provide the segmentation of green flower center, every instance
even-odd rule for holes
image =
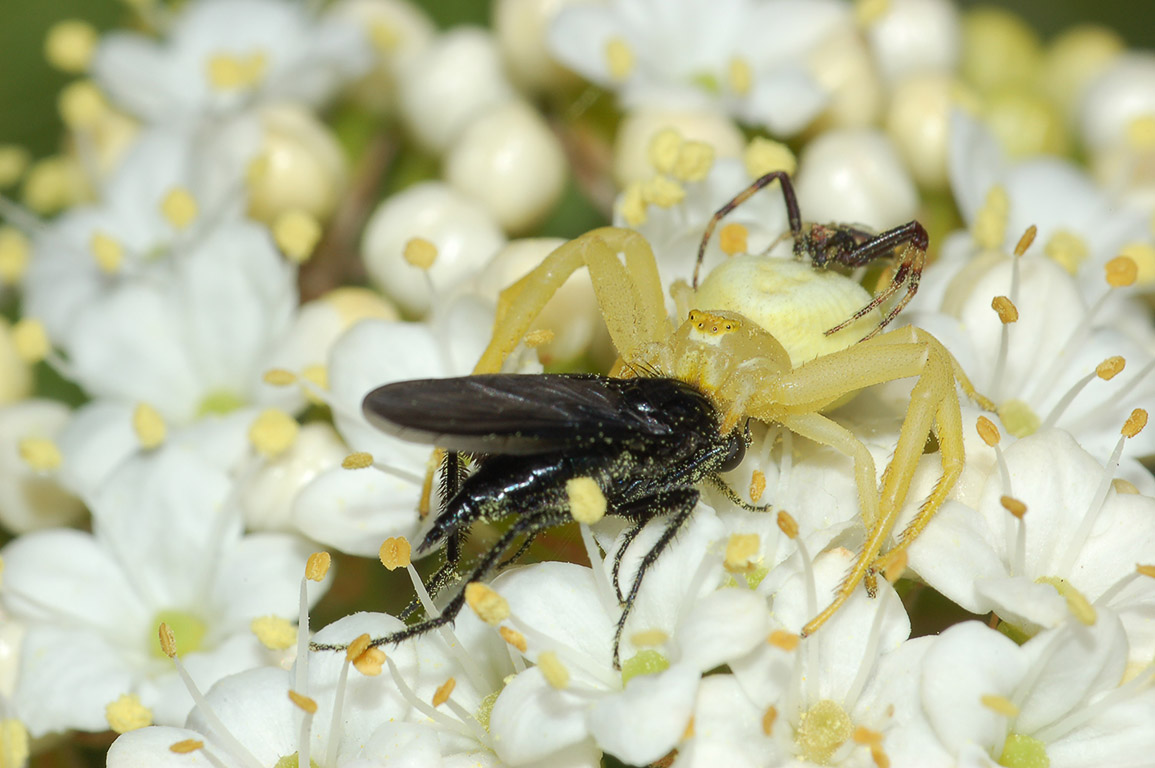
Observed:
[[[623,686],[636,676],[657,674],[667,669],[670,665],[669,660],[657,650],[645,649],[637,653],[622,664],[621,674]]]
[[[1013,732],[1008,735],[1003,750],[997,763],[1005,768],[1049,768],[1050,762],[1043,742],[1030,736]]]
[[[842,744],[850,738],[853,732],[853,723],[843,708],[836,702],[829,700],[821,700],[802,714],[795,736],[795,741],[801,751],[801,756],[814,763],[826,764]]]
[[[228,391],[222,390],[208,393],[201,402],[198,408],[197,416],[201,417],[213,415],[226,415],[240,408],[245,403],[237,394]]]
[[[997,412],[1009,432],[1017,438],[1028,436],[1036,432],[1041,424],[1041,420],[1026,402],[1016,399],[1010,399],[998,405]]]
[[[154,629],[151,634],[151,651],[156,658],[168,658],[161,647],[158,633],[155,629],[162,623],[166,624],[173,632],[176,640],[176,651],[178,655],[182,655],[200,650],[203,646],[203,642],[207,631],[207,626],[203,620],[187,612],[176,610],[162,610],[155,615],[151,625]]]

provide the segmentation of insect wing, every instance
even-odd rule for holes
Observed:
[[[541,374],[495,374],[439,379],[405,381],[385,385],[367,394],[362,408],[368,420],[382,431],[409,441],[477,454],[535,454],[559,450],[585,448],[601,443],[651,437],[664,437],[672,433],[669,425],[638,407],[638,397],[644,399],[648,379],[626,380],[590,375]]]

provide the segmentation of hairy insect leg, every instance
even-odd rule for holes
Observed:
[[[619,603],[623,601],[619,576],[622,559],[629,546],[649,521],[661,513],[661,509],[657,507],[651,497],[617,508],[613,511],[614,515],[628,519],[632,525],[625,531],[621,542],[614,552],[611,580]]]
[[[622,611],[616,626],[613,644],[613,668],[620,671],[620,641],[627,621],[646,573],[658,559],[693,512],[699,497],[698,491],[692,488],[673,490],[650,499],[650,503],[656,507],[667,510],[669,514],[666,526],[657,542],[642,558],[628,594],[622,604]]]
[[[797,246],[802,233],[801,214],[789,174],[784,171],[774,171],[764,175],[753,182],[745,189],[724,205],[712,216],[705,228],[699,247],[691,284],[695,290],[698,286],[700,270],[709,240],[721,219],[762,189],[775,181],[779,181],[785,202],[791,233]]]
[[[705,479],[721,492],[727,499],[740,508],[752,512],[766,512],[773,508],[773,504],[755,505],[747,502],[720,477],[716,475],[707,475]]]
[[[899,247],[903,249],[890,284],[863,307],[843,322],[825,331],[825,335],[829,336],[849,326],[886,302],[905,284],[907,288],[906,293],[891,309],[877,326],[862,339],[867,340],[879,334],[902,310],[914,298],[919,285],[929,242],[925,228],[916,220],[879,234],[852,251],[841,256],[838,261],[846,266],[853,267],[863,266],[879,258],[887,256]]]
[[[664,341],[673,333],[665,308],[661,282],[651,247],[641,235],[631,230],[607,227],[595,230],[562,245],[546,257],[541,264],[504,291],[499,298],[498,314],[491,342],[474,368],[474,374],[499,372],[503,362],[522,339],[538,315],[568,277],[580,267],[587,267],[599,305],[615,347],[624,359],[633,359],[631,352],[645,344]],[[625,255],[625,265],[618,257],[619,252]]]

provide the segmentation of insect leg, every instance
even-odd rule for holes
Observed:
[[[657,560],[690,516],[696,505],[699,498],[699,492],[692,487],[670,491],[648,500],[652,507],[668,510],[670,515],[665,528],[658,540],[642,559],[634,578],[630,591],[623,602],[622,611],[616,627],[613,645],[613,668],[620,671],[620,641],[625,625],[646,573]]]
[[[740,508],[752,512],[767,512],[773,508],[773,504],[755,505],[745,501],[717,474],[711,474],[704,477],[730,501]]]
[[[789,174],[784,171],[773,171],[759,178],[718,210],[712,217],[706,226],[699,248],[691,284],[694,289],[698,288],[699,275],[708,242],[715,228],[721,219],[763,188],[776,181],[780,181],[782,191],[785,202],[791,233],[795,241],[796,248],[802,234],[801,215]]]
[[[838,261],[846,266],[852,267],[863,266],[878,258],[887,256],[897,248],[902,246],[902,253],[897,262],[891,283],[866,305],[845,321],[825,331],[825,335],[831,335],[850,325],[887,301],[905,284],[907,288],[906,293],[875,328],[861,340],[867,340],[882,331],[913,298],[919,285],[929,242],[927,232],[919,222],[912,221],[874,237],[857,248],[841,256]]]

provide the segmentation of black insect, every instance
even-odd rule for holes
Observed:
[[[607,501],[607,514],[624,518],[630,525],[614,556],[613,581],[622,609],[614,640],[614,666],[619,666],[618,649],[623,628],[644,576],[689,517],[699,498],[696,482],[712,480],[732,499],[747,507],[716,475],[740,464],[748,442],[744,428],[721,434],[719,413],[706,395],[683,381],[665,377],[612,378],[595,375],[517,375],[497,374],[392,383],[372,391],[362,405],[368,419],[387,433],[415,442],[451,450],[443,476],[445,499],[442,510],[416,551],[420,554],[444,547],[445,562],[425,586],[435,594],[460,575],[463,583],[485,580],[515,560],[538,534],[572,520],[566,483],[576,478],[593,478]],[[617,574],[624,551],[647,522],[664,513],[668,516],[663,534],[642,560],[628,593],[623,596]],[[395,633],[372,640],[372,645],[396,643],[453,622],[465,603],[463,586],[445,603],[440,612]],[[463,564],[463,543],[473,522],[509,520],[509,526],[493,546]],[[452,451],[471,455],[477,469],[460,480]],[[403,616],[416,609],[416,601]]]
[[[894,258],[895,266],[890,284],[847,320],[825,331],[825,335],[830,335],[850,325],[887,301],[905,284],[906,292],[863,341],[882,331],[914,297],[919,285],[929,242],[926,230],[918,221],[912,221],[879,234],[871,232],[859,226],[834,223],[820,224],[802,222],[800,211],[790,177],[785,171],[774,171],[759,178],[716,212],[706,227],[700,244],[691,285],[697,289],[700,271],[709,239],[720,220],[760,190],[779,180],[785,202],[795,258],[808,260],[817,270],[832,267],[858,268],[881,258]]]

